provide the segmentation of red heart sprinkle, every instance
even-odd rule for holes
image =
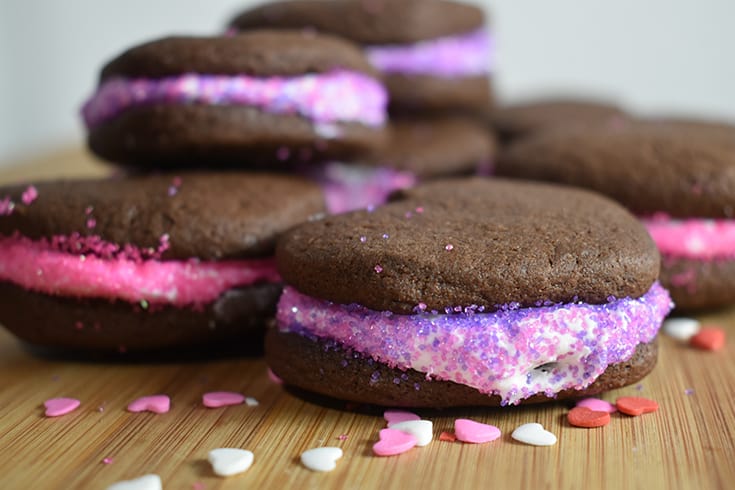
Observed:
[[[610,413],[602,411],[594,411],[585,407],[575,407],[568,413],[567,417],[570,424],[577,427],[590,428],[601,427],[607,425],[610,421]]]
[[[616,406],[620,412],[633,416],[637,416],[646,413],[651,413],[657,411],[659,407],[658,403],[652,400],[640,397],[621,397],[616,400]]]
[[[705,350],[717,351],[723,348],[725,344],[725,331],[718,327],[704,327],[696,334],[690,338],[690,345]]]
[[[456,438],[455,434],[448,432],[445,431],[440,433],[439,439],[440,441],[455,442],[456,442]]]

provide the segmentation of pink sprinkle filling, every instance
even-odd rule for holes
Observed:
[[[277,320],[280,331],[297,333],[310,338],[322,338],[397,369],[413,369],[432,377],[470,386],[483,393],[500,395],[503,404],[514,404],[537,393],[552,397],[566,389],[584,389],[605,371],[608,365],[630,359],[639,343],[650,342],[656,335],[663,320],[673,306],[667,291],[656,282],[641,298],[613,299],[607,304],[574,303],[522,308],[510,304],[492,313],[427,314],[402,315],[371,310],[359,305],[341,305],[303,295],[291,287],[285,288],[278,306]]]
[[[721,219],[673,219],[663,213],[657,213],[653,217],[641,218],[660,251],[664,256],[688,258],[698,260],[735,259],[735,220]]]
[[[255,107],[266,112],[278,114],[297,114],[315,123],[356,122],[370,126],[382,126],[386,120],[387,92],[380,82],[362,73],[340,70],[336,70],[328,73],[308,74],[295,77],[256,77],[245,75],[210,75],[190,73],[158,79],[143,79],[112,78],[104,81],[97,91],[82,107],[82,116],[88,128],[93,128],[115,117],[122,112],[133,107],[157,104],[197,104],[243,106]]]
[[[195,259],[184,261],[168,261],[131,259],[123,255],[108,257],[73,254],[53,248],[46,242],[32,241],[23,237],[0,238],[0,281],[8,281],[30,290],[52,295],[78,297],[88,297],[118,299],[134,303],[169,304],[177,306],[196,305],[211,303],[227,290],[240,286],[246,286],[261,282],[280,282],[273,259],[241,260],[202,262]]]

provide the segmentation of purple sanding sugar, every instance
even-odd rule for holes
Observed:
[[[354,122],[372,126],[382,126],[386,119],[387,91],[377,80],[357,72],[339,70],[321,74],[308,74],[296,77],[274,77],[264,78],[241,75],[237,76],[188,74],[157,79],[136,79],[114,78],[104,82],[82,108],[82,116],[88,128],[92,128],[116,116],[130,107],[157,104],[198,104],[251,106],[267,112],[278,114],[298,114],[317,124],[340,122]]]
[[[494,43],[487,30],[481,29],[463,35],[444,37],[407,45],[382,45],[370,46],[366,48],[366,54],[373,65],[382,72],[391,73],[417,75],[428,75],[449,78],[475,76],[481,76],[489,73],[494,62]]]
[[[357,305],[341,305],[303,295],[291,287],[286,287],[278,306],[277,319],[281,331],[334,340],[346,347],[395,368],[416,370],[436,379],[452,381],[472,387],[483,393],[500,395],[504,404],[514,404],[539,392],[551,397],[565,389],[581,390],[590,385],[608,366],[631,358],[638,344],[652,341],[673,304],[667,291],[656,282],[644,296],[634,299],[626,298],[598,305],[581,303],[522,308],[515,306],[502,308],[492,313],[473,313],[388,315]]]

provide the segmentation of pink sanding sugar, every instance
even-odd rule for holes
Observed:
[[[662,213],[658,213],[652,217],[642,219],[643,222],[662,254],[669,257],[680,257],[698,260],[735,259],[735,220],[723,219],[673,219]]]
[[[251,285],[258,282],[280,282],[273,259],[202,262],[196,260],[180,261],[168,261],[132,259],[123,255],[108,258],[95,255],[72,254],[52,247],[46,242],[33,241],[19,236],[7,238],[0,238],[0,280],[11,282],[27,289],[53,295],[77,297],[93,297],[125,300],[134,303],[169,304],[180,306],[211,303],[226,291],[235,287]]]

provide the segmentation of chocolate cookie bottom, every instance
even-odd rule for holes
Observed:
[[[735,260],[713,260],[709,261],[680,258],[662,257],[660,282],[668,289],[675,304],[675,308],[680,311],[690,311],[711,308],[723,307],[735,304]]]
[[[272,320],[282,285],[265,283],[227,291],[213,303],[197,308],[185,308],[140,304],[93,298],[75,298],[47,295],[30,291],[6,282],[0,282],[0,323],[20,339],[36,346],[77,351],[112,352],[129,352],[180,349],[237,342],[242,346],[243,351],[259,347],[267,324]]]
[[[443,78],[426,75],[411,75],[389,74],[384,77],[390,96],[390,111],[394,113],[414,115],[428,113],[463,113],[484,116],[490,113],[493,105],[493,98],[490,79],[484,76],[461,77],[455,78]]]
[[[299,334],[281,332],[272,327],[266,334],[265,346],[266,360],[271,369],[288,384],[298,388],[335,398],[353,402],[396,407],[435,408],[470,406],[500,406],[501,397],[485,395],[473,388],[450,381],[428,380],[425,374],[411,369],[404,371],[392,368],[363,355],[346,349],[334,341],[307,338]],[[655,366],[658,350],[657,339],[652,342],[638,345],[632,358],[625,362],[610,365],[598,379],[584,390],[564,390],[553,399],[541,394],[523,400],[520,404],[531,404],[590,396],[634,383],[646,376]]]

